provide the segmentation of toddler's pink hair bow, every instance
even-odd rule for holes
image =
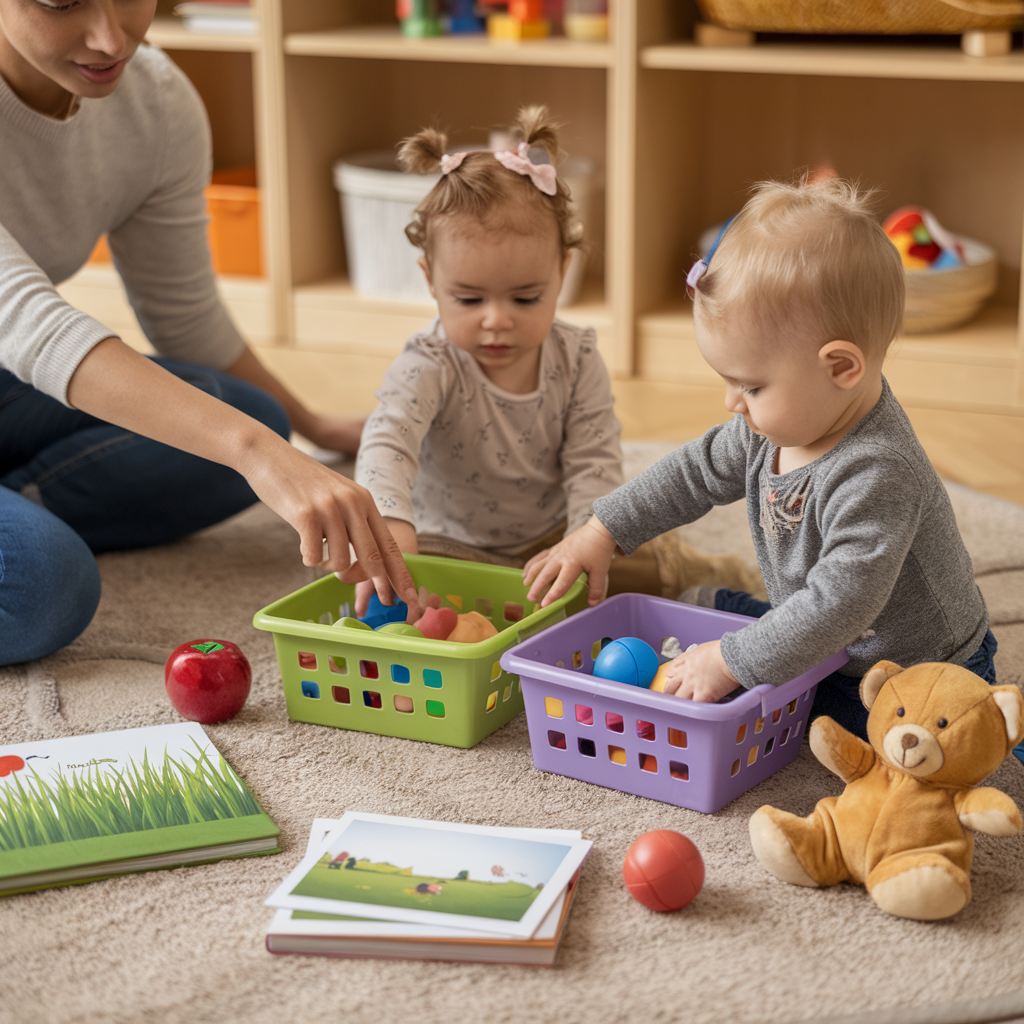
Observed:
[[[550,196],[557,195],[557,173],[555,167],[550,164],[535,164],[530,161],[528,156],[530,146],[525,142],[521,142],[516,151],[499,151],[494,153],[495,159],[508,169],[525,176],[529,177],[533,184],[543,193]]]
[[[557,195],[557,172],[552,164],[534,164],[528,159],[529,145],[524,142],[519,144],[517,151],[497,151],[492,154],[503,166],[517,173],[529,177],[533,184],[543,193],[552,196]],[[469,151],[462,151],[449,154],[441,156],[440,167],[442,174],[446,175],[459,168]]]

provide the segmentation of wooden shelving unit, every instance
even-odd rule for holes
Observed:
[[[593,159],[603,170],[604,188],[589,236],[593,249],[582,295],[563,317],[596,327],[605,359],[617,377],[718,385],[697,351],[682,283],[701,232],[735,212],[752,182],[824,161],[878,189],[880,214],[906,203],[926,204],[952,230],[980,238],[996,248],[1000,262],[999,293],[978,319],[957,331],[903,339],[894,350],[887,373],[901,399],[912,404],[1024,414],[1024,355],[1019,308],[1024,199],[1024,52],[980,60],[947,45],[836,44],[818,39],[730,48],[703,48],[692,43],[696,6],[676,0],[618,0],[612,6],[612,43],[587,45],[558,38],[516,45],[476,38],[404,39],[394,25],[393,0],[259,0],[259,33],[250,37],[188,33],[170,18],[170,0],[162,0],[150,37],[191,75],[210,110],[218,162],[249,148],[257,163],[264,198],[267,280],[225,287],[255,342],[275,346],[275,364],[292,352],[308,367],[317,355],[366,367],[382,364],[434,313],[430,306],[367,299],[349,288],[332,163],[348,153],[387,148],[426,123],[456,128],[454,142],[474,142],[526,102],[546,102],[564,123],[565,150]],[[110,308],[111,286],[72,281],[75,297],[86,305],[92,287]]]

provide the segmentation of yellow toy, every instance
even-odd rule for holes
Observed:
[[[447,640],[464,643],[476,643],[497,635],[498,631],[492,622],[475,610],[464,614],[458,614],[458,621],[453,631],[448,635]]]
[[[905,670],[890,661],[880,661],[861,679],[861,700],[870,710],[867,727],[870,744],[863,742],[825,716],[814,721],[809,742],[816,758],[848,784],[842,796],[821,799],[810,816],[802,818],[766,805],[751,815],[750,832],[755,855],[772,874],[789,883],[818,887],[849,881],[865,885],[876,904],[887,913],[920,921],[952,917],[969,902],[974,830],[997,836],[1016,834],[1024,827],[1019,809],[1007,795],[990,787],[975,788],[1024,737],[1024,697],[1015,685],[991,687],[969,670],[949,664],[924,663]]]

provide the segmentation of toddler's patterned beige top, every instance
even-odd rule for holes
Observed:
[[[514,555],[568,519],[569,531],[588,519],[592,501],[612,491],[623,481],[619,423],[615,417],[608,373],[597,350],[595,333],[556,320],[542,348],[538,389],[526,394],[510,393],[490,382],[475,359],[449,342],[438,319],[425,331],[412,336],[387,372],[377,396],[379,404],[364,426],[355,479],[370,490],[382,515],[412,523],[419,533],[438,533],[469,545]]]

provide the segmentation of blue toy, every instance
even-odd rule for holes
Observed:
[[[625,637],[613,641],[605,646],[595,660],[592,673],[596,677],[607,679],[634,686],[649,688],[655,677],[659,666],[659,659],[653,648],[641,639],[634,637]]]
[[[408,615],[408,607],[406,603],[396,598],[394,606],[386,606],[380,600],[375,591],[370,598],[366,614],[358,618],[360,621],[373,629],[390,622],[396,622],[405,623]]]

